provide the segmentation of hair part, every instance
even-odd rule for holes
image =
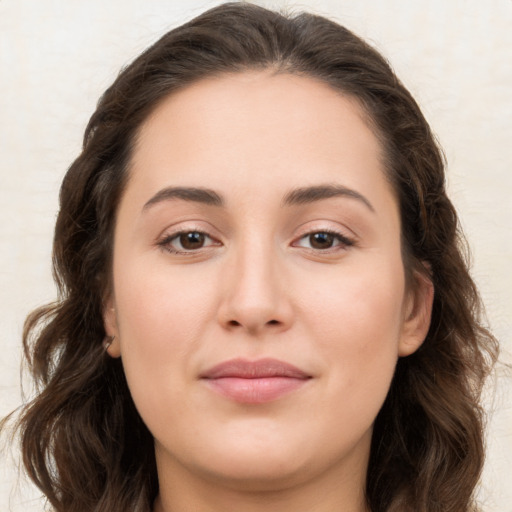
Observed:
[[[141,125],[167,96],[203,78],[249,70],[266,69],[318,79],[360,103],[383,147],[386,173],[397,196],[401,214],[404,263],[409,283],[418,271],[433,281],[435,292],[431,328],[421,348],[415,354],[399,360],[389,394],[375,422],[366,487],[367,502],[371,512],[468,512],[475,509],[473,494],[483,465],[483,413],[479,402],[482,385],[497,355],[496,341],[481,323],[481,302],[468,270],[464,242],[453,206],[445,194],[444,158],[416,102],[396,77],[386,60],[375,50],[344,27],[312,13],[287,16],[247,3],[226,3],[167,33],[129,65],[103,95],[85,131],[82,152],[69,168],[60,191],[60,208],[55,231],[53,262],[59,300],[32,313],[26,321],[24,336],[25,356],[40,392],[22,411],[19,421],[24,465],[30,477],[43,492],[55,512],[150,512],[158,487],[152,438],[137,412],[130,395],[120,361],[108,358],[102,345],[105,334],[102,312],[111,285],[113,238],[117,208],[129,175],[130,160]]]

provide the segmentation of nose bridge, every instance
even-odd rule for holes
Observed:
[[[265,327],[285,326],[289,323],[291,310],[283,286],[283,274],[280,270],[280,258],[274,243],[270,236],[257,236],[248,232],[234,247],[226,274],[227,285],[221,312],[221,321],[228,327],[242,327],[252,332],[260,330]]]
[[[256,238],[252,240],[247,240],[242,243],[239,251],[235,258],[235,273],[237,276],[237,282],[234,291],[238,298],[250,303],[270,304],[275,297],[275,285],[277,284],[274,279],[275,267],[277,263],[275,251],[272,250],[269,243],[265,243],[261,238]]]

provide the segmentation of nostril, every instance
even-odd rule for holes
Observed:
[[[239,327],[243,325],[238,321],[234,320],[233,320],[228,321],[228,323],[229,327]],[[266,321],[266,325],[280,325],[280,321],[274,319],[267,322]]]

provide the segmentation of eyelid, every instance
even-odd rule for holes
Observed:
[[[324,229],[320,230],[315,230],[308,233],[298,238],[301,240],[315,234],[326,234],[331,235],[337,239],[343,242],[348,244],[352,244],[353,242],[346,236],[344,234],[337,231],[331,230]]]
[[[349,235],[345,232],[349,229],[344,230],[337,228],[322,226],[312,226],[308,223],[307,227],[303,226],[298,235],[294,237],[291,245],[294,247],[299,247],[315,253],[326,254],[346,250],[350,247],[355,246],[357,242],[355,235]],[[310,247],[305,247],[299,244],[300,241],[316,233],[324,233],[332,235],[336,238],[339,243],[338,244],[328,248],[322,249]]]
[[[155,245],[162,249],[172,254],[183,255],[197,255],[214,247],[218,247],[224,245],[219,239],[220,237],[212,234],[213,229],[206,228],[193,222],[192,224],[181,223],[176,226],[167,228],[155,241]],[[349,229],[334,228],[323,224],[312,225],[311,221],[301,226],[299,232],[294,237],[290,245],[294,247],[302,248],[311,252],[325,254],[343,251],[357,244],[357,236]],[[172,242],[182,235],[189,233],[199,233],[209,240],[208,243],[195,249],[176,249],[171,246]],[[324,248],[307,247],[300,245],[300,241],[316,233],[324,233],[332,235],[337,241],[336,245],[330,247]]]
[[[210,230],[198,226],[193,223],[189,225],[184,225],[182,224],[174,228],[167,228],[156,240],[155,245],[164,250],[172,254],[183,255],[195,255],[214,246],[219,246],[223,244],[218,239],[218,238],[211,234]],[[209,239],[211,243],[196,249],[174,249],[171,245],[172,242],[182,235],[189,233],[199,233],[205,236],[205,238]]]

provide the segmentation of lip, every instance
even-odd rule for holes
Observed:
[[[200,374],[200,379],[206,383],[210,389],[234,401],[249,404],[259,404],[274,401],[304,386],[312,377],[302,370],[288,363],[276,359],[267,358],[254,361],[242,359],[235,359],[223,362],[211,368]]]

